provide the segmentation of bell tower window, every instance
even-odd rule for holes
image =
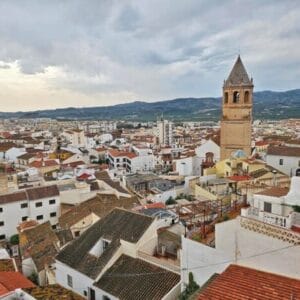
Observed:
[[[240,97],[240,93],[236,91],[233,93],[233,103],[239,103]]]
[[[227,104],[228,102],[228,92],[225,92],[224,97],[224,103]]]
[[[249,91],[246,91],[244,95],[244,103],[249,103]]]

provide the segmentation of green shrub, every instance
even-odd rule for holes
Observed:
[[[17,234],[13,235],[12,235],[10,239],[10,243],[13,245],[18,245],[19,243],[19,235]]]

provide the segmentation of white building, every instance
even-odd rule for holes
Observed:
[[[86,143],[84,131],[79,129],[75,129],[73,130],[68,130],[63,132],[63,134],[67,140],[68,141],[71,143],[71,146],[76,147],[74,148],[85,147],[86,145]]]
[[[277,147],[269,147],[267,151],[266,160],[267,164],[279,170],[289,176],[294,176],[299,173],[300,176],[300,147],[293,147],[279,146]]]
[[[201,160],[202,161],[206,159],[207,153],[213,153],[213,157],[214,161],[218,162],[220,159],[220,146],[215,143],[214,141],[210,140],[208,140],[201,145],[195,149],[196,154]]]
[[[14,193],[6,194],[0,196],[0,240],[6,239],[17,233],[17,227],[20,223],[29,219],[36,220],[41,223],[49,221],[54,228],[58,222],[58,218],[60,215],[60,198],[59,191],[56,185],[49,186],[37,187],[19,191]]]
[[[150,217],[122,209],[115,209],[109,214],[100,220],[88,229],[79,237],[69,244],[60,252],[56,258],[56,277],[57,283],[91,300],[100,299],[175,299],[180,291],[180,274],[161,266],[157,262],[153,264],[150,259],[154,260],[152,255],[156,249],[157,241],[157,227],[156,220]],[[152,273],[156,276],[147,277],[147,281],[142,274]]]
[[[145,148],[139,148],[133,146],[131,151],[122,151],[114,149],[110,149],[107,154],[107,157],[109,162],[110,168],[115,169],[121,171],[125,174],[126,173],[135,173],[139,171],[150,171],[154,169],[154,156],[151,149]]]
[[[198,284],[203,285],[213,274],[223,272],[229,264],[233,263],[269,272],[291,277],[299,278],[300,274],[299,262],[300,258],[300,214],[293,210],[294,205],[300,205],[300,178],[294,176],[290,192],[286,195],[283,189],[273,188],[254,196],[254,200],[250,207],[242,210],[241,216],[235,219],[216,224],[215,229],[215,247],[211,247],[186,238],[182,238],[182,281],[188,283],[188,273],[193,272],[195,279]]]
[[[157,120],[157,127],[156,136],[158,137],[158,141],[160,145],[172,145],[173,143],[173,132],[174,126],[173,122],[160,118],[162,119]]]

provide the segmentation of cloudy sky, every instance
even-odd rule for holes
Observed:
[[[28,110],[61,107],[110,105],[138,100],[151,101],[184,97],[220,96],[222,83],[229,72],[239,51],[249,74],[254,77],[255,90],[286,90],[300,87],[300,1],[252,0],[229,0],[223,1],[215,0],[138,0],[132,1],[94,0],[52,0],[46,1],[34,0],[0,0],[0,111]]]

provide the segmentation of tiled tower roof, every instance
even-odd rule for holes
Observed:
[[[234,65],[232,70],[231,70],[230,74],[224,84],[224,87],[227,87],[241,85],[252,85],[252,80],[250,80],[246,70],[240,57],[239,55]]]

